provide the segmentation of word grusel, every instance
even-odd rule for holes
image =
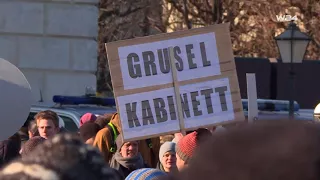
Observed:
[[[140,61],[138,54],[132,53],[128,54],[127,59],[128,70],[130,77],[134,79],[142,77],[142,65],[144,69],[144,75],[147,76],[157,75],[159,73],[157,70],[156,59],[154,51],[143,51],[142,56],[143,62]],[[157,49],[157,59],[159,60],[159,64],[161,73],[166,74],[170,72],[171,68],[170,63],[170,59],[169,48],[162,49]],[[187,55],[187,60],[189,69],[195,69],[199,67],[194,61],[195,58],[199,58],[191,51],[194,47],[193,44],[186,44],[185,47]],[[179,46],[173,46],[174,57],[177,63],[175,63],[177,71],[183,71],[185,67],[184,63],[185,61],[181,58],[180,53],[181,55],[181,50]],[[211,66],[211,62],[207,60],[207,55],[206,53],[205,42],[199,43],[201,53],[201,57],[202,61],[202,66],[204,67]]]

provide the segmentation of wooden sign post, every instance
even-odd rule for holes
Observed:
[[[157,35],[107,43],[106,47],[114,92],[122,127],[122,133],[125,141],[137,140],[196,129],[200,127],[207,127],[232,123],[236,121],[243,121],[244,117],[232,47],[229,29],[229,24],[220,24],[206,27]]]
[[[247,73],[246,76],[247,84],[247,88],[248,106],[248,122],[251,123],[255,120],[259,119],[258,118],[258,107],[257,98],[256,81],[255,74],[253,73]]]
[[[175,67],[175,63],[174,59],[175,59],[174,55],[174,51],[173,47],[170,47],[169,50],[170,57],[170,61],[172,73],[173,83],[175,92],[176,102],[178,114],[179,123],[180,127],[180,132],[181,130],[182,135],[186,135],[186,133],[184,125],[184,119],[182,111],[183,111],[181,101],[180,91],[179,82],[177,78],[177,71]]]

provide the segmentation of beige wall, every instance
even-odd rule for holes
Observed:
[[[97,60],[97,42],[93,39],[97,37],[98,29],[97,28],[98,8],[94,5],[98,4],[98,0],[67,0],[41,1],[37,0],[23,1],[12,0],[0,2],[0,57],[5,59],[16,65],[25,75],[32,87],[33,97],[34,102],[40,100],[40,90],[42,90],[44,101],[51,101],[53,94],[78,95],[83,95],[86,86],[91,86],[95,87],[96,83],[95,75]]]

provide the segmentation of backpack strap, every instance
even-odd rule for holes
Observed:
[[[109,130],[112,136],[112,141],[113,139],[112,145],[109,151],[111,152],[115,152],[117,149],[116,144],[115,142],[117,137],[119,133],[112,123],[110,121],[107,126],[107,127]],[[147,139],[145,140],[149,148],[152,149],[153,147],[151,139]],[[119,114],[116,112],[112,115],[111,119],[114,119],[115,116]]]
[[[107,124],[107,127],[109,131],[111,134],[111,140],[112,138],[111,146],[109,150],[109,151],[113,153],[116,152],[117,149],[116,144],[116,139],[118,135],[118,133],[116,132],[118,132],[114,125],[110,122]]]
[[[152,149],[153,147],[151,139],[147,139],[145,140],[149,148]]]

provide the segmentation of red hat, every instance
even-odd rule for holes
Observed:
[[[87,113],[83,115],[80,120],[80,125],[81,127],[84,123],[89,122],[94,122],[97,118],[94,114],[90,113]]]
[[[186,162],[192,157],[197,146],[198,142],[197,138],[198,134],[196,131],[193,132],[185,136],[177,143],[176,148],[176,152],[179,157],[184,161]]]

